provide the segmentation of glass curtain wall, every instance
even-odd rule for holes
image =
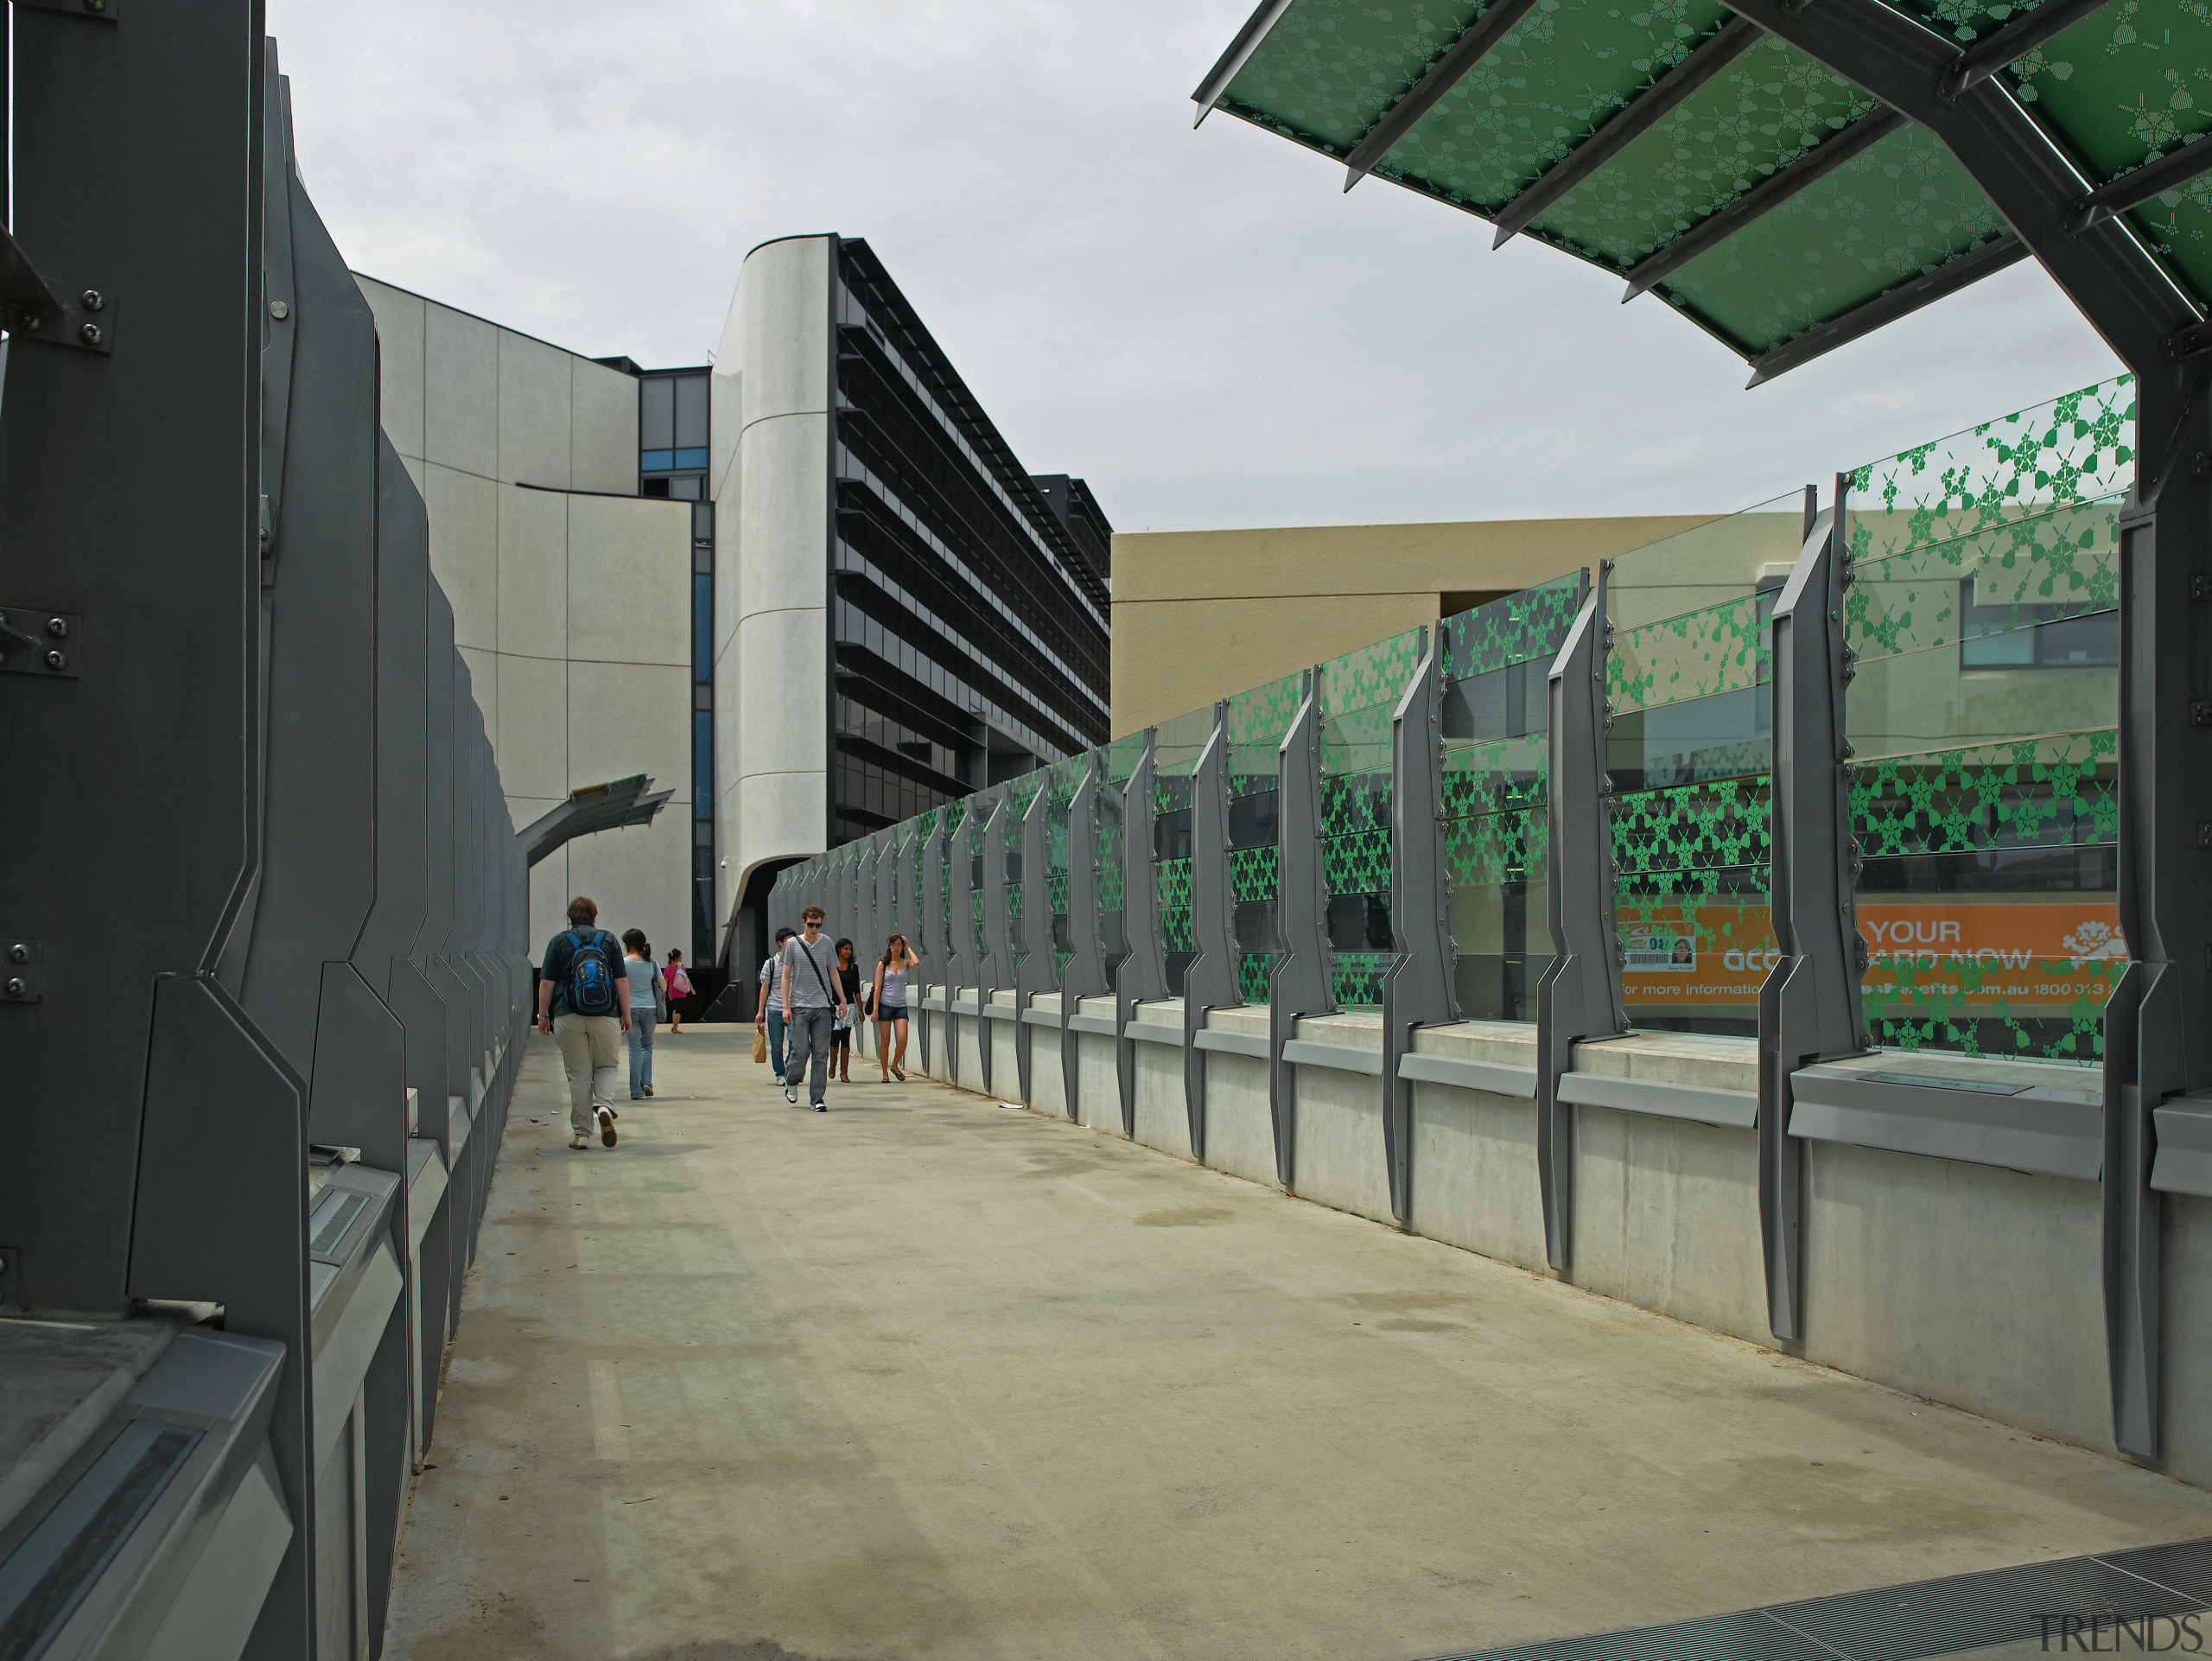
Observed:
[[[1443,862],[1451,885],[1450,919],[1456,956],[1454,995],[1462,1018],[1533,1021],[1535,987],[1552,956],[1548,919],[1548,671],[1573,622],[1585,590],[1586,574],[1579,572],[1447,618],[1440,623],[1443,697]]]
[[[1389,908],[1391,870],[1392,718],[1419,662],[1420,631],[1411,630],[1322,664],[1319,673],[1323,722],[1320,737],[1322,856],[1332,956],[1332,997],[1339,1009],[1379,1008],[1382,982],[1394,955]]]
[[[1266,1004],[1269,998],[1269,974],[1281,949],[1274,921],[1279,878],[1279,750],[1302,701],[1304,676],[1292,675],[1236,695],[1229,700],[1226,715],[1228,819],[1230,881],[1240,996],[1246,1004]]]
[[[1166,982],[1170,996],[1182,996],[1186,971],[1196,955],[1192,920],[1192,830],[1195,770],[1213,729],[1214,712],[1211,706],[1172,719],[1155,729],[1154,777],[1155,813],[1154,874],[1166,955]]]
[[[2119,508],[2133,481],[2133,385],[2126,376],[1858,469],[1847,506],[1853,581],[1847,596],[1847,639],[1857,668],[1847,693],[1852,828],[1860,860],[1856,914],[1871,957],[1861,991],[1873,1041],[1881,1047],[2094,1065],[2102,1058],[2102,1010],[2127,957],[2118,924]]]
[[[1805,497],[1797,492],[1629,553],[1613,563],[1608,583],[1607,767],[1616,799],[1611,842],[1619,879],[1617,907],[1627,1015],[1637,1028],[1755,1037],[1758,988],[1777,958],[1770,920],[1772,695],[1770,617],[1803,543]]]

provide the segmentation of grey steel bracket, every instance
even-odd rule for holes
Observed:
[[[1127,952],[1116,976],[1118,1085],[1125,1136],[1135,1137],[1135,1050],[1128,1031],[1139,1002],[1162,1001],[1168,996],[1154,860],[1158,809],[1154,787],[1156,728],[1146,729],[1141,753],[1123,790],[1123,932]]]
[[[1572,1268],[1576,1108],[1560,1095],[1561,1078],[1572,1071],[1576,1042],[1621,1035],[1627,1028],[1619,973],[1621,957],[1617,925],[1617,876],[1611,846],[1611,801],[1605,769],[1606,587],[1611,562],[1599,562],[1599,575],[1549,671],[1548,920],[1554,956],[1537,986],[1537,1152],[1548,1263],[1564,1274]]]
[[[976,980],[977,1023],[980,1073],[985,1093],[992,1092],[995,1047],[986,1013],[991,1006],[995,991],[1002,982],[1011,982],[1010,911],[1007,886],[1007,824],[1011,810],[1011,792],[1002,792],[989,805],[982,843],[981,883],[971,897],[971,905],[982,920],[982,951]]]
[[[1018,1019],[1014,1035],[1020,1098],[1026,1104],[1032,1100],[1033,1025],[1028,1019],[1033,997],[1054,990],[1056,962],[1050,904],[1049,820],[1052,805],[1049,777],[1033,799],[1022,824],[1020,839],[1024,911],[1018,925],[1023,949],[1014,965],[1014,978]]]
[[[1795,1072],[1813,1062],[1865,1053],[1868,1044],[1859,984],[1867,954],[1855,923],[1855,850],[1849,831],[1845,688],[1852,673],[1844,620],[1848,475],[1839,475],[1831,508],[1808,525],[1804,544],[1771,616],[1773,681],[1770,915],[1779,957],[1761,987],[1759,1000],[1759,1183],[1761,1227],[1770,1329],[1779,1340],[1803,1336],[1802,1227],[1804,1177],[1803,1140],[1789,1133]]]
[[[1412,1085],[1399,1071],[1418,1028],[1458,1019],[1453,979],[1456,952],[1450,932],[1448,882],[1443,865],[1441,836],[1443,735],[1440,632],[1422,628],[1417,667],[1394,713],[1390,903],[1394,957],[1382,983],[1382,1085],[1385,1149],[1394,1219],[1403,1227],[1412,1216]]]
[[[8,228],[0,226],[0,317],[13,337],[107,355],[111,353],[116,310],[113,294],[99,289],[57,283],[42,277]]]
[[[1300,1018],[1328,1012],[1332,1007],[1327,907],[1322,845],[1319,743],[1321,673],[1319,668],[1305,671],[1301,701],[1278,750],[1278,876],[1275,922],[1281,953],[1271,971],[1269,987],[1269,1089],[1278,1179],[1286,1192],[1295,1191],[1296,1066],[1284,1055],[1286,1044],[1295,1039]]]
[[[31,675],[48,678],[74,679],[79,677],[84,623],[80,614],[35,608],[0,608],[0,672]]]
[[[1193,945],[1198,955],[1185,969],[1183,1015],[1185,1088],[1190,1144],[1193,1159],[1204,1162],[1205,1142],[1205,1054],[1195,1042],[1212,1009],[1234,1007],[1240,1003],[1228,832],[1226,700],[1215,705],[1213,730],[1194,771],[1192,830]]]
[[[19,938],[5,938],[0,947],[0,1003],[35,1003],[42,998],[45,951],[42,941]]]
[[[1105,995],[1109,990],[1099,927],[1098,903],[1097,808],[1103,781],[1103,751],[1091,752],[1087,772],[1073,794],[1069,809],[1069,884],[1068,911],[1071,957],[1060,975],[1060,1042],[1065,1111],[1070,1120],[1079,1120],[1079,1009],[1083,998]]]

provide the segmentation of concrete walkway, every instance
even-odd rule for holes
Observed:
[[[1692,1328],[1076,1128],[932,1085],[834,1087],[827,1116],[791,1110],[749,1059],[750,1032],[722,1028],[659,1039],[658,1098],[626,1111],[618,1149],[568,1151],[558,1055],[536,1038],[525,1060],[429,1459],[412,1502],[385,1654],[421,1661],[555,1657],[586,1661],[875,1661],[879,1658],[1410,1658],[1646,1623],[2038,1559],[2212,1534],[2212,1494]]]

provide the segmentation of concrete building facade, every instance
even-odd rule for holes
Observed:
[[[642,928],[656,946],[692,948],[691,511],[688,503],[640,497],[639,377],[367,277],[359,277],[380,340],[381,421],[428,505],[431,569],[454,603],[456,642],[471,671],[516,824],[528,824],[578,786],[643,771],[677,794],[653,824],[575,840],[531,871],[530,939],[538,946],[562,926],[567,898],[580,891],[600,900],[609,926]]]

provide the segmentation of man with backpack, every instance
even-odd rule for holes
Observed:
[[[810,1058],[810,1105],[817,1112],[825,1112],[828,1065],[834,1012],[842,1013],[846,1002],[835,951],[820,931],[825,914],[820,907],[808,906],[802,913],[804,933],[784,943],[781,957],[781,1000],[790,1044],[785,1084],[786,1100],[796,1104],[798,1083]]]
[[[611,935],[595,927],[597,907],[591,899],[577,895],[568,906],[569,928],[553,937],[543,956],[538,991],[538,1021],[541,1032],[557,1039],[571,1097],[571,1149],[586,1149],[595,1118],[602,1144],[613,1148],[617,1141],[613,1093],[623,1037],[631,1022],[623,951]]]

